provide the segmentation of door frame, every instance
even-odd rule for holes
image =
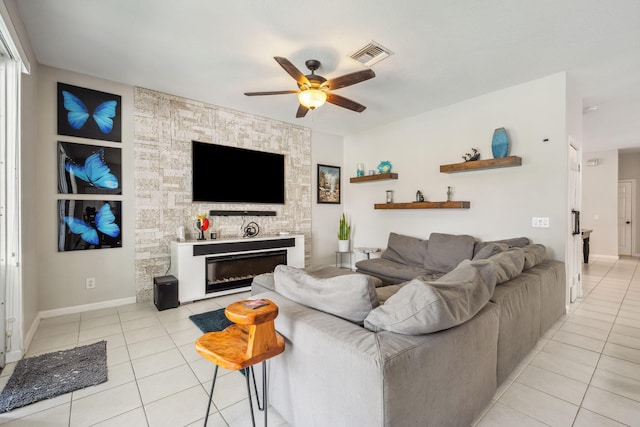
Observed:
[[[578,298],[582,297],[582,269],[583,265],[582,248],[582,238],[581,234],[573,235],[573,217],[572,210],[581,211],[582,207],[581,189],[582,173],[582,150],[574,142],[573,138],[569,135],[568,139],[567,168],[568,173],[567,180],[567,223],[566,232],[565,267],[567,280],[566,301],[566,306],[567,312],[570,304]]]
[[[630,203],[631,209],[631,256],[639,256],[639,254],[636,254],[636,220],[637,216],[636,201],[636,179],[629,178],[631,179],[622,179],[618,180],[618,184],[627,182],[631,183],[631,199]]]

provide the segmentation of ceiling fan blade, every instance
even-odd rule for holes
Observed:
[[[310,109],[306,107],[301,104],[300,104],[296,114],[296,118],[301,118],[305,116],[309,110]]]
[[[327,86],[330,90],[334,90],[338,89],[358,83],[375,77],[374,71],[370,69],[364,70],[348,74],[331,79],[324,83],[323,86]]]
[[[326,101],[333,104],[358,112],[363,112],[366,108],[365,106],[349,99],[332,93],[328,93]]]
[[[251,92],[243,93],[247,96],[254,96],[269,95],[290,94],[297,93],[300,91],[298,90],[285,90],[281,91],[277,91],[259,92]]]
[[[309,85],[309,81],[301,71],[296,67],[287,59],[283,57],[274,57],[274,58],[282,68],[300,84],[303,85]]]

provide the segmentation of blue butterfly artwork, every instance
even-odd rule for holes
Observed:
[[[79,130],[85,125],[89,118],[90,114],[85,104],[79,97],[68,91],[62,90],[64,101],[64,108],[68,111],[67,118],[68,124],[74,129]],[[107,100],[98,105],[91,115],[100,130],[103,134],[107,134],[111,132],[113,128],[113,119],[116,115],[116,111],[117,101],[113,100]]]
[[[95,227],[81,219],[73,216],[64,216],[64,220],[72,233],[79,235],[82,240],[92,245],[98,245],[100,242],[99,232],[114,238],[120,235],[120,228],[115,221],[115,217],[109,204],[105,203],[95,214]]]
[[[72,175],[84,181],[97,188],[104,189],[117,189],[119,185],[118,178],[112,174],[110,169],[104,159],[104,149],[102,148],[88,156],[85,160],[84,165],[79,165],[69,158],[65,162],[65,170]]]
[[[122,119],[121,115],[122,103],[122,96],[58,82],[57,87],[57,108],[58,134],[93,139],[121,142],[122,130]]]

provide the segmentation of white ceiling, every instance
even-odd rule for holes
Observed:
[[[584,106],[598,105],[599,109],[584,114],[584,151],[591,151],[640,147],[640,0],[400,0],[326,0],[320,3],[289,0],[246,0],[224,1],[202,0],[104,0],[100,2],[81,0],[17,0],[18,7],[39,63],[133,85],[144,87],[300,125],[331,134],[346,135],[388,123],[469,98],[565,70],[575,79],[584,97]],[[317,73],[329,78],[363,69],[363,65],[347,56],[372,39],[394,52],[389,58],[372,66],[376,78],[335,91],[368,107],[362,114],[328,104],[296,120],[297,100],[294,94],[256,97],[244,97],[243,92],[297,89],[294,80],[274,61],[273,56],[284,56],[307,75],[304,61],[313,58],[323,62]]]

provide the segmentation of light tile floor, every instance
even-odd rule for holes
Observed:
[[[591,257],[589,264],[583,266],[583,297],[571,304],[569,314],[564,316],[540,339],[534,349],[499,388],[486,412],[475,422],[475,427],[504,426],[573,426],[578,427],[623,426],[640,426],[640,271],[638,258],[625,258],[615,261]]]
[[[29,356],[106,340],[108,351],[109,379],[106,383],[44,401],[0,415],[0,424],[8,426],[202,426],[214,365],[200,357],[193,348],[193,341],[202,334],[189,319],[190,315],[220,308],[248,296],[243,293],[183,305],[178,308],[158,312],[152,304],[135,304],[42,320],[28,352]],[[640,426],[640,271],[638,258],[624,258],[616,262],[592,257],[583,272],[584,296],[571,305],[570,312],[559,321],[540,339],[535,348],[499,388],[492,402],[475,423],[476,427],[499,426]],[[250,425],[244,378],[237,373],[222,370],[217,383],[209,425],[213,427],[245,427]],[[269,426],[288,426],[274,409],[269,410]],[[10,363],[0,374],[0,388],[5,385],[15,365]],[[257,414],[257,424],[261,425],[261,414]]]
[[[45,319],[40,324],[26,357],[106,340],[107,346],[108,382],[43,401],[0,415],[0,423],[4,426],[125,426],[129,427],[146,426],[157,427],[202,426],[215,365],[199,356],[194,349],[194,340],[203,333],[189,319],[190,315],[225,307],[233,302],[247,298],[249,294],[245,292],[183,305],[175,309],[157,311],[152,303],[135,304]],[[212,427],[245,427],[251,425],[244,377],[238,373],[220,368],[208,424]],[[287,426],[285,422],[274,409],[269,408],[269,426]],[[4,387],[15,367],[13,363],[7,365],[0,375],[0,388]],[[256,410],[256,423],[262,426],[263,414]]]

